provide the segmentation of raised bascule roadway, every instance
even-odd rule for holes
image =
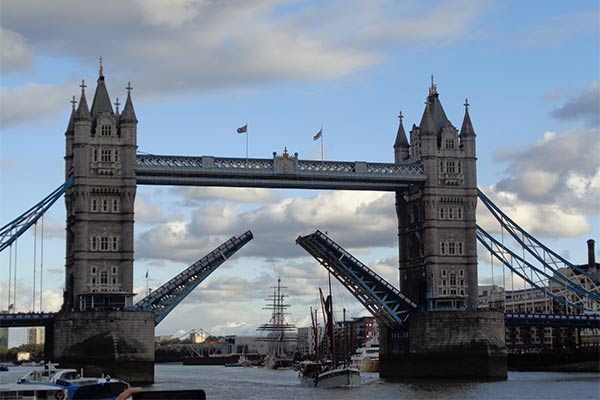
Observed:
[[[302,160],[286,150],[269,158],[235,158],[208,156],[170,156],[137,153],[137,118],[128,84],[127,100],[122,111],[112,109],[101,66],[91,109],[87,104],[84,82],[77,109],[74,105],[66,132],[65,184],[0,230],[0,250],[12,247],[16,240],[63,194],[67,213],[65,288],[63,308],[57,313],[9,313],[0,315],[0,327],[46,325],[46,355],[66,366],[85,367],[91,374],[100,371],[139,383],[154,381],[154,328],[196,287],[254,237],[251,231],[233,237],[138,302],[133,303],[133,249],[134,202],[137,185],[169,185],[389,191],[395,193],[399,249],[399,285],[389,283],[320,231],[297,238],[296,242],[347,288],[379,321],[381,328],[380,375],[388,379],[423,377],[506,379],[505,326],[522,325],[600,328],[600,277],[594,260],[587,269],[568,262],[520,227],[488,199],[477,187],[476,164],[476,134],[472,125],[467,101],[460,131],[446,117],[433,79],[421,121],[406,134],[401,116],[395,140],[393,163]],[[479,309],[477,242],[487,249],[508,271],[548,297],[569,314],[528,314]],[[488,208],[500,225],[523,249],[515,250],[478,226],[475,219],[478,200]]]

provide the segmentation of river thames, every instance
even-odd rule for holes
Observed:
[[[228,368],[220,366],[185,366],[178,364],[157,364],[155,371],[155,384],[144,388],[151,390],[180,389],[204,389],[208,400],[265,399],[325,399],[329,400],[344,399],[350,400],[421,399],[468,399],[487,400],[504,399],[508,400],[517,399],[574,399],[579,400],[600,398],[600,378],[598,374],[588,373],[509,372],[508,380],[493,382],[422,380],[400,383],[393,383],[380,380],[377,373],[362,373],[362,386],[348,389],[328,389],[308,388],[300,386],[295,370],[280,371],[254,368]],[[11,367],[9,372],[1,372],[0,383],[16,382],[18,378],[31,371],[33,367]]]
[[[175,364],[157,364],[156,369],[156,383],[149,388],[156,389],[204,389],[208,400],[225,399],[229,400],[238,399],[358,399],[362,400],[387,399],[475,399],[482,400],[505,399],[600,399],[600,376],[592,373],[509,372],[508,380],[493,382],[422,380],[402,383],[392,383],[380,380],[377,373],[362,373],[362,387],[343,389],[328,389],[308,388],[300,386],[295,370],[280,371],[254,368],[230,368],[219,366],[186,366]]]

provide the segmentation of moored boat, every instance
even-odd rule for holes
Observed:
[[[351,365],[357,369],[362,372],[379,372],[379,346],[366,346],[358,348],[355,354],[351,358]]]
[[[68,394],[64,388],[54,384],[41,384],[22,385],[15,383],[9,384],[0,384],[0,398],[4,399],[19,400],[62,400],[67,398]]]
[[[68,399],[84,399],[88,398],[101,399],[115,399],[122,392],[129,387],[128,383],[108,376],[104,376],[100,378],[94,377],[84,377],[82,372],[75,369],[65,369],[57,368],[58,364],[46,363],[43,368],[31,371],[17,381],[17,384],[23,386],[23,388],[38,387],[41,385],[53,386],[64,391],[67,396],[57,400]]]

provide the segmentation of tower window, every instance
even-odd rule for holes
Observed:
[[[101,152],[101,161],[104,162],[110,162],[111,160],[111,150],[109,149],[102,149]]]
[[[446,148],[449,149],[454,149],[454,139],[452,138],[446,138]]]
[[[94,198],[92,198],[91,201],[91,212],[97,212],[98,210],[98,200]]]
[[[456,254],[456,244],[453,242],[449,242],[448,245],[448,254],[452,255]]]
[[[102,208],[102,212],[108,212],[109,210],[108,201],[109,203],[108,199],[103,199],[101,200]]]
[[[100,274],[100,284],[106,285],[107,283],[108,285],[108,273],[106,271],[102,271]]]
[[[442,277],[446,277],[447,275],[447,270],[445,269],[441,269],[441,275]]]
[[[98,248],[98,242],[97,237],[93,236],[91,237],[90,238],[90,250],[92,251],[96,251]]]
[[[449,173],[455,173],[455,162],[453,161],[447,161],[446,164],[446,171]]]
[[[103,251],[108,251],[109,249],[109,238],[105,236],[101,237],[100,238],[100,250]]]
[[[119,162],[119,151],[120,150],[116,149],[114,151],[114,162]]]
[[[440,219],[444,219],[445,217],[445,212],[444,207],[440,207],[439,212],[439,217]]]
[[[440,251],[441,255],[445,255],[446,253],[446,242],[441,242],[440,245]]]
[[[112,212],[119,212],[119,199],[113,199],[112,202]]]
[[[92,266],[91,269],[91,274],[96,274],[97,272],[97,268],[94,266]]]
[[[101,128],[101,136],[111,136],[112,130],[110,125],[103,125]]]
[[[459,219],[463,219],[463,211],[461,207],[458,207],[456,210],[456,218]]]
[[[98,149],[93,149],[92,154],[92,158],[94,162],[97,162],[98,160]]]
[[[454,214],[453,210],[454,211],[452,207],[449,207],[448,210],[448,219],[454,219]]]
[[[462,164],[463,163],[459,162],[457,164],[458,169],[458,173],[462,173]]]
[[[440,161],[439,168],[439,172],[442,173],[444,172],[444,162],[442,161]]]
[[[463,242],[457,242],[457,247],[458,253],[459,255],[463,255]]]
[[[116,236],[111,238],[111,250],[113,251],[117,251],[118,249],[118,236],[117,238]]]

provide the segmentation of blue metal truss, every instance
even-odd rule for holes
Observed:
[[[296,242],[310,254],[347,288],[366,309],[381,322],[391,328],[397,329],[403,326],[410,310],[416,309],[417,305],[407,297],[377,274],[358,260],[323,233],[318,230],[314,233],[303,237],[299,236]]]
[[[138,302],[126,310],[137,311],[150,311],[156,316],[155,325],[159,324],[174,308],[178,304],[188,295],[205,279],[223,263],[251,240],[253,239],[252,231],[248,231],[238,237],[234,236],[204,257],[197,261],[185,270],[170,280]]]
[[[422,163],[383,163],[301,160],[286,153],[281,157],[274,154],[272,159],[252,159],[205,156],[198,157],[153,155],[137,155],[136,168],[135,167],[137,184],[166,185],[207,186],[284,188],[396,191],[413,185],[424,183],[426,179]]]
[[[478,189],[478,196],[481,201],[488,209],[500,224],[520,245],[524,249],[528,252],[545,267],[562,276],[559,270],[561,268],[568,268],[589,279],[596,283],[600,283],[600,276],[594,276],[583,269],[569,262],[546,246],[522,228],[495,205],[482,191]]]
[[[67,181],[56,189],[46,197],[21,215],[0,229],[0,252],[9,246],[28,229],[39,220],[42,216],[64,193],[73,183],[75,177],[70,177]]]
[[[540,326],[561,327],[584,328],[600,328],[600,315],[584,315],[580,314],[576,315],[556,314],[539,314],[517,313],[505,313],[505,322],[507,326]]]
[[[53,321],[54,313],[48,312],[41,312],[37,313],[0,313],[0,328],[15,327],[23,327],[46,326],[50,325]]]
[[[559,302],[582,311],[594,311],[594,308],[587,306],[589,298],[593,302],[600,303],[600,297],[596,294],[591,292],[567,279],[562,279],[553,274],[550,274],[530,263],[522,257],[511,250],[480,227],[477,225],[477,239],[491,254],[508,268],[528,283],[534,288],[542,292],[547,296]],[[563,289],[570,293],[570,296],[561,296],[549,288],[549,282],[554,283],[557,288]],[[571,301],[571,298],[575,298],[575,302]]]

